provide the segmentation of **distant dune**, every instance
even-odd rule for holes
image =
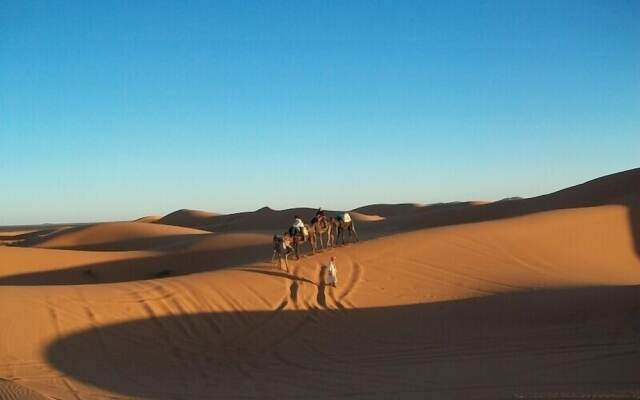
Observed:
[[[264,207],[252,212],[244,212],[225,215],[213,214],[195,210],[180,210],[170,214],[156,221],[154,223],[193,227],[214,232],[265,231],[283,232],[291,225],[296,215],[300,216],[306,222],[310,222],[317,209],[307,208],[297,208],[282,210],[274,210],[268,207]],[[377,215],[369,215],[359,212],[352,212],[351,216],[356,221],[378,221],[384,219]],[[331,216],[338,215],[337,211],[326,210],[327,215]]]
[[[161,216],[146,216],[137,219],[132,222],[152,223],[155,222],[161,218]]]
[[[219,214],[196,210],[182,209],[169,214],[154,221],[156,223],[161,224],[197,228],[209,224],[221,215]]]
[[[311,253],[305,243],[301,260],[289,259],[290,272],[280,271],[272,261],[271,236],[288,228],[295,214],[309,220],[315,212],[314,208],[269,209],[225,215],[182,209],[157,220],[96,224],[67,228],[5,231],[2,235],[19,237],[0,249],[0,373],[0,399],[26,398],[85,399],[126,398],[380,398],[513,399],[640,398],[638,338],[640,334],[640,169],[633,169],[538,197],[489,203],[461,202],[438,204],[373,204],[350,212],[362,241]],[[339,279],[336,289],[323,284],[329,258],[335,257]]]
[[[63,249],[96,250],[100,249],[127,250],[129,246],[141,246],[146,239],[150,241],[169,237],[173,238],[186,235],[198,235],[210,233],[195,229],[145,223],[129,222],[116,222],[112,223],[103,223],[71,228],[56,232],[30,245],[34,247]]]

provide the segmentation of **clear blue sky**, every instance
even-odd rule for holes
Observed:
[[[376,202],[434,202],[458,200],[486,200],[541,194],[610,173],[640,166],[640,1],[444,1],[440,2],[378,1],[44,1],[0,0],[0,225],[48,222],[128,219],[187,207],[222,212],[300,206],[346,209]]]

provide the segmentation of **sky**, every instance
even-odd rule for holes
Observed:
[[[252,210],[267,206],[278,209],[303,206],[342,210],[373,203],[425,203],[535,196],[640,165],[640,1],[632,1],[202,1],[0,1],[0,225],[133,219],[146,215],[162,215],[184,207],[225,213]]]

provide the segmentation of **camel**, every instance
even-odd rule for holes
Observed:
[[[334,240],[334,244],[337,244],[341,236],[342,238],[342,244],[345,244],[344,236],[344,232],[346,229],[349,233],[349,240],[351,241],[354,236],[356,243],[359,239],[355,228],[354,221],[349,217],[345,218],[349,213],[345,213],[336,217],[331,218],[331,224],[334,225],[332,229],[336,232]],[[345,221],[347,218],[348,222]]]
[[[288,255],[292,249],[291,242],[291,237],[287,234],[282,235],[273,235],[273,247],[272,264],[277,256],[278,260],[279,269],[283,271],[282,265],[284,260],[284,271],[289,272],[288,267]]]
[[[333,225],[330,219],[323,216],[321,217],[315,216],[311,221],[310,228],[310,232],[313,231],[314,246],[317,250],[318,246],[317,242],[319,238],[320,248],[325,248],[323,241],[323,234],[326,233],[327,235],[327,247],[331,247],[333,243]]]
[[[311,248],[312,253],[316,253],[316,243],[317,239],[315,230],[308,224],[304,224],[304,230],[303,234],[295,234],[293,230],[295,228],[290,228],[289,232],[285,233],[285,237],[289,237],[296,257],[299,261],[299,244],[302,243],[308,242]]]

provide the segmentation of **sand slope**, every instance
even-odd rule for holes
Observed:
[[[270,263],[270,234],[252,233],[256,225],[267,227],[305,209],[278,211],[266,209],[234,216],[214,216],[208,225],[225,218],[230,233],[192,234],[176,248],[163,245],[154,250],[118,251],[87,251],[0,247],[0,265],[7,268],[0,280],[0,376],[51,397],[63,399],[146,398],[160,399],[207,398],[445,398],[449,399],[582,398],[610,395],[640,397],[640,273],[638,169],[537,198],[485,204],[463,203],[441,207],[373,206],[360,211],[385,218],[359,224],[366,240],[292,261],[289,274],[278,270]],[[67,271],[93,257],[108,280],[81,281]],[[338,287],[322,286],[323,269],[332,255],[338,260]],[[177,276],[162,278],[130,272],[140,268],[159,268],[169,264]],[[143,240],[160,242],[166,236],[158,235]],[[107,234],[110,244],[119,240]],[[3,390],[13,396],[18,389]]]
[[[0,399],[5,400],[45,400],[49,398],[35,391],[20,385],[17,383],[1,379],[0,380]]]
[[[66,249],[87,250],[126,250],[131,248],[138,249],[142,247],[152,247],[161,238],[167,238],[174,240],[182,236],[208,234],[210,232],[187,228],[136,222],[116,222],[97,224],[66,229],[56,232],[36,241],[24,243],[27,246],[32,247]]]

